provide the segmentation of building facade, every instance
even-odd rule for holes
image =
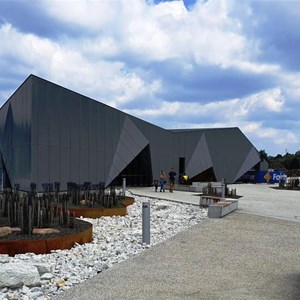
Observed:
[[[120,185],[125,176],[128,185],[150,185],[159,175],[161,169],[167,173],[173,166],[178,174],[186,172],[193,181],[219,181],[224,178],[228,183],[236,182],[241,176],[261,162],[260,155],[253,145],[238,128],[167,130],[149,123],[106,105],[33,75],[30,75],[0,109],[0,145],[2,180],[4,185],[19,186],[21,190],[29,191],[31,183],[37,184],[37,189],[41,190],[44,183],[59,182],[62,190],[66,190],[68,182],[80,184],[87,182],[94,184],[102,183],[107,187],[111,185]]]

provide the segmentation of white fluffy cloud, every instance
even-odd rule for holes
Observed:
[[[299,14],[299,1],[272,1],[267,5],[259,1],[228,1],[224,0],[196,1],[194,6],[188,11],[182,1],[169,1],[156,4],[152,1],[134,0],[103,1],[83,0],[41,0],[37,2],[22,2],[22,18],[13,13],[18,5],[17,1],[2,3],[0,14],[0,79],[0,96],[3,103],[21,83],[20,78],[25,78],[32,73],[161,126],[171,128],[239,126],[258,149],[262,148],[271,154],[282,152],[288,147],[294,152],[299,150],[299,126],[294,113],[299,107],[300,85],[299,77],[300,67],[297,54],[300,31],[296,25]],[[280,24],[280,32],[273,32],[278,28],[276,18]],[[47,20],[47,27],[41,25],[41,20]]]

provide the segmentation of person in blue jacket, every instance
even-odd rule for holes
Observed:
[[[170,188],[169,190],[172,194],[173,193],[175,181],[177,174],[178,173],[176,173],[174,168],[171,168],[170,172],[169,173],[169,178]]]

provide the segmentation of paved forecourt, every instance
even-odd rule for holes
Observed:
[[[282,208],[279,203],[268,213],[266,204],[261,204],[263,214],[269,213],[271,217],[254,215],[255,209],[251,210],[250,198],[244,202],[240,201],[239,205],[244,213],[234,212],[221,219],[209,219],[180,233],[173,237],[119,264],[65,292],[53,299],[170,299],[255,299],[259,300],[276,299],[300,299],[300,274],[299,270],[300,252],[300,223],[292,216],[289,221],[287,217],[296,213],[276,212],[276,206],[281,212]],[[265,203],[272,202],[272,199],[268,199],[269,187],[265,186],[260,196],[264,195],[265,199],[259,200]],[[165,192],[164,197],[173,197],[172,201],[176,201],[175,194],[185,196],[175,190],[173,194]],[[261,187],[253,185],[251,191],[255,194],[256,187],[259,192]],[[239,192],[241,185],[237,187],[237,194],[247,197]],[[300,199],[298,206],[294,203],[293,209],[299,209]],[[148,196],[153,196],[151,191]],[[283,198],[284,193],[280,193]]]

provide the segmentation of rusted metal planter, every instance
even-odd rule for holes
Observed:
[[[135,202],[133,197],[126,197],[122,200],[121,201],[122,207],[118,208],[94,208],[82,207],[70,208],[70,214],[74,214],[77,218],[81,217],[86,218],[98,218],[104,216],[125,216],[127,213],[127,206],[131,205]]]
[[[53,250],[62,249],[69,249],[73,247],[75,243],[82,244],[91,242],[93,238],[92,223],[89,227],[81,231],[77,231],[73,233],[69,234],[57,234],[57,237],[46,237],[34,239],[6,240],[0,240],[0,254],[8,254],[9,256],[13,256],[17,254],[27,253],[44,254],[49,253]],[[135,202],[133,197],[125,197],[121,202],[124,207],[116,208],[71,208],[70,211],[71,214],[75,213],[75,217],[94,218],[98,218],[104,216],[125,216],[127,213],[127,206],[131,205]],[[81,223],[86,221],[80,220]]]
[[[35,239],[4,240],[0,240],[0,254],[8,254],[9,256],[13,256],[17,254],[27,253],[44,254],[49,253],[53,250],[62,249],[69,249],[73,247],[75,243],[82,244],[91,242],[93,238],[92,223],[90,225],[81,231],[77,231],[73,233],[67,234],[57,234],[57,237],[51,237],[47,238],[46,236]],[[86,222],[84,221],[80,220],[82,222]]]

